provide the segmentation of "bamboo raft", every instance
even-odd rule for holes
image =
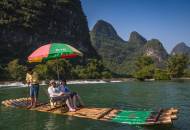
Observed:
[[[7,107],[20,108],[25,109],[38,111],[42,112],[46,112],[63,115],[72,116],[83,118],[87,118],[97,120],[108,121],[112,122],[128,124],[133,125],[155,125],[168,124],[172,124],[175,119],[177,119],[177,117],[178,109],[173,108],[165,109],[161,109],[157,111],[135,111],[125,110],[110,108],[93,108],[95,107],[82,108],[78,110],[75,112],[68,112],[65,108],[61,106],[57,106],[52,108],[49,103],[38,103],[37,107],[33,108],[27,108],[30,104],[30,99],[28,98],[21,98],[17,99],[11,99],[3,101],[2,102],[3,105]]]

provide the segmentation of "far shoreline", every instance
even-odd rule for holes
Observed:
[[[132,81],[145,82],[151,82],[168,81],[172,81],[170,82],[177,81],[190,81],[190,78],[188,77],[183,77],[179,78],[173,78],[170,80],[160,80],[150,79],[146,79],[143,81],[138,80],[135,78],[119,78],[103,79],[70,79],[68,80],[68,84],[90,84],[107,83],[115,83],[128,82]],[[0,81],[0,87],[12,87],[16,86],[23,87],[27,87],[27,85],[20,81],[15,81],[12,80],[8,81]],[[40,84],[41,85],[48,85],[48,81],[42,80]]]
[[[110,79],[71,79],[67,80],[67,83],[70,84],[91,84],[106,83],[113,83],[124,82],[131,81],[135,81],[135,78],[114,78]],[[11,80],[9,81],[0,81],[0,87],[13,86],[27,87],[28,86],[21,81],[17,81]],[[46,80],[42,80],[40,84],[41,85],[48,85],[48,81],[50,80],[44,81]]]

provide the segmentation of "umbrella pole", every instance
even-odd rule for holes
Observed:
[[[57,74],[58,82],[60,80],[59,71],[58,62],[58,58],[56,61]]]

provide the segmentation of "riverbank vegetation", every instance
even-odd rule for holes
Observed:
[[[0,60],[0,80],[24,80],[26,71],[29,65],[26,62],[27,56],[37,48],[51,41],[61,41],[69,44],[81,51],[84,55],[83,60],[82,58],[83,63],[73,62],[69,60],[61,60],[49,61],[45,63],[32,64],[33,69],[39,74],[40,79],[44,80],[48,79],[57,78],[57,66],[59,67],[60,78],[75,79],[87,79],[114,78],[135,78],[141,80],[147,79],[166,80],[173,78],[186,77],[190,77],[189,59],[184,55],[172,55],[177,54],[184,53],[190,56],[190,48],[184,43],[177,44],[170,55],[169,55],[161,42],[157,39],[148,40],[135,31],[131,32],[128,40],[126,41],[121,38],[117,33],[117,32],[111,24],[103,20],[98,20],[90,32],[88,26],[88,22],[82,8],[81,1],[79,0],[9,0],[2,0],[0,4],[2,8],[2,13],[0,23],[2,27],[0,31],[1,36],[0,41],[1,45],[0,52],[1,57]],[[152,57],[142,56],[144,55],[148,55]]]
[[[57,79],[57,72],[59,72],[60,78],[75,79],[95,79],[106,78],[110,78],[112,77],[112,73],[107,69],[104,66],[101,60],[98,60],[94,59],[88,60],[87,64],[83,65],[75,65],[70,62],[71,61],[61,59],[59,60],[52,60],[45,63],[42,63],[35,65],[32,67],[34,71],[38,73],[40,79],[43,80],[53,79]],[[1,70],[5,72],[4,78],[5,76],[7,81],[7,79],[11,80],[15,80],[20,81],[25,79],[25,76],[27,71],[27,67],[24,65],[19,64],[19,63],[18,59],[16,59],[12,61],[3,69]]]
[[[190,63],[188,58],[186,55],[180,54],[176,54],[178,55],[174,55],[170,56],[163,66],[156,66],[155,62],[151,57],[147,56],[143,56],[139,57],[135,60],[134,73],[131,75],[119,75],[112,72],[106,68],[101,60],[93,59],[88,60],[87,63],[82,65],[74,64],[68,60],[64,60],[62,59],[49,61],[45,63],[41,63],[34,65],[33,66],[33,70],[38,73],[41,80],[56,79],[57,77],[57,68],[59,71],[60,78],[75,79],[100,79],[105,78],[103,79],[126,77],[126,78],[130,77],[135,78],[142,81],[146,79],[165,80],[169,80],[173,78],[188,77],[190,77],[190,66],[189,68]],[[20,64],[18,59],[12,60],[14,61],[9,62],[7,66],[5,67],[0,66],[1,78],[4,77],[4,80],[15,80],[20,81],[25,79],[25,75],[27,70],[27,66],[23,65]]]
[[[145,56],[144,56],[137,58],[135,65],[135,70],[134,77],[140,80],[148,79],[163,80],[168,80],[173,78],[188,77],[190,76],[190,67],[189,69],[190,62],[188,56],[187,56],[183,54],[177,54],[169,57],[165,62],[163,66],[159,66],[159,67],[155,65],[154,61],[151,57]]]

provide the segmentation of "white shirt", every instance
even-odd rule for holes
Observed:
[[[50,97],[57,97],[62,95],[63,93],[58,90],[59,89],[52,87],[54,86],[50,86],[48,89],[48,94],[49,92]]]

